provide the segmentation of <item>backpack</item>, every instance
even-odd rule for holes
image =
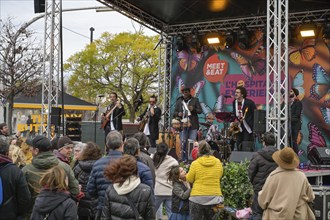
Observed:
[[[3,191],[2,178],[0,174],[0,207],[4,206],[5,205],[11,200],[13,196],[12,196],[5,202],[3,202]],[[15,165],[12,163],[7,163],[7,164],[1,167],[0,166],[0,171],[4,169],[6,167],[11,165]]]

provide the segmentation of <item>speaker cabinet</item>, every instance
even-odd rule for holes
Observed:
[[[56,107],[52,107],[51,110],[51,124],[56,126],[60,126],[61,124],[61,108]]]
[[[312,149],[311,150],[308,154],[308,158],[311,162],[312,164],[317,165],[330,165],[330,149],[325,147],[316,147]]]
[[[252,157],[255,153],[256,152],[252,152],[236,151],[232,151],[230,156],[229,161],[238,162],[238,163],[243,162],[246,160],[250,161]]]
[[[67,117],[66,120],[66,135],[73,141],[81,141],[81,133],[82,135],[81,126],[81,117],[74,117],[76,118]]]
[[[253,131],[256,133],[262,134],[266,132],[266,111],[264,110],[255,110],[254,113],[254,124]]]
[[[253,152],[255,148],[255,143],[252,141],[242,141],[241,146],[239,148],[240,151]]]

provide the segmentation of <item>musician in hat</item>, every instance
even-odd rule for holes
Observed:
[[[198,98],[192,96],[190,92],[190,88],[186,87],[182,89],[183,96],[179,97],[176,102],[175,107],[174,113],[174,117],[180,119],[183,125],[182,131],[180,132],[181,152],[181,160],[188,161],[188,156],[187,147],[188,139],[195,140],[197,139],[197,132],[199,128],[199,124],[198,115],[202,113],[202,109]]]

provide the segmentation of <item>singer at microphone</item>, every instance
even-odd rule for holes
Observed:
[[[187,152],[188,139],[195,140],[197,139],[197,133],[199,126],[198,114],[202,114],[202,109],[198,98],[192,96],[190,92],[190,88],[186,87],[180,91],[184,95],[177,100],[175,105],[174,114],[174,118],[180,118],[183,127],[180,136],[180,144],[182,153],[180,157],[181,161],[188,161],[188,150]]]
[[[235,98],[233,102],[233,114],[236,116],[237,120],[236,120],[239,124],[241,128],[241,132],[237,133],[236,146],[238,150],[248,150],[246,149],[242,149],[243,143],[244,142],[254,141],[253,132],[254,115],[254,111],[256,107],[255,103],[251,100],[247,98],[247,91],[244,87],[238,86],[240,87],[236,87],[235,94]],[[248,149],[251,150],[253,149]]]

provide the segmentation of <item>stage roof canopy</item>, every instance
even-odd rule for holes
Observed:
[[[85,101],[73,96],[66,93],[64,93],[64,109],[67,110],[89,111],[95,111],[97,108],[97,106],[91,103]],[[21,93],[14,99],[14,108],[24,108],[33,109],[38,108],[36,109],[41,109],[42,94],[40,89],[40,91],[34,96],[27,96]],[[61,109],[61,101],[62,99],[61,92],[59,92],[59,106]]]
[[[170,30],[169,26],[183,25],[205,22],[223,20],[236,18],[259,17],[265,17],[267,14],[267,0],[97,0],[100,2],[132,18],[166,33]],[[300,12],[307,14],[314,11],[321,10],[330,9],[330,4],[329,0],[289,0],[289,13],[295,13]],[[326,15],[329,16],[329,10]],[[207,23],[203,25],[207,27]],[[306,18],[309,19],[308,15]]]

